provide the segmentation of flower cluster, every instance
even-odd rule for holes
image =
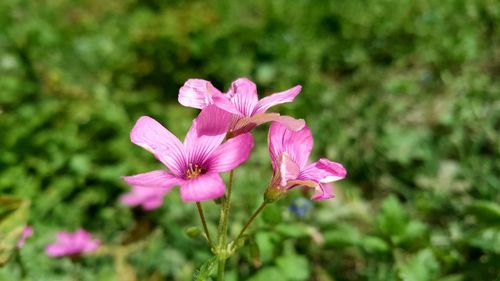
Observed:
[[[141,206],[147,210],[157,208],[162,204],[163,196],[175,186],[179,186],[181,197],[185,202],[200,202],[222,197],[225,192],[225,185],[219,174],[233,170],[247,160],[253,147],[252,128],[271,121],[268,139],[269,150],[274,173],[265,195],[266,202],[275,202],[288,190],[295,187],[307,187],[315,190],[312,200],[320,200],[334,197],[330,183],[342,179],[346,176],[346,171],[342,165],[324,158],[312,163],[308,160],[313,144],[311,131],[304,120],[267,112],[269,108],[279,104],[292,102],[301,90],[301,86],[296,86],[290,89],[270,95],[259,100],[256,85],[246,78],[240,78],[233,82],[227,92],[223,93],[206,80],[198,79],[190,79],[180,88],[178,100],[184,106],[202,109],[182,142],[163,126],[152,118],[144,116],[139,119],[132,130],[130,136],[132,142],[153,154],[167,168],[122,178],[133,188],[131,192],[122,196],[121,201],[130,206]]]

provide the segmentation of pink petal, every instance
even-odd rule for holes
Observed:
[[[276,164],[280,156],[283,152],[287,152],[293,162],[294,162],[302,169],[306,164],[313,145],[313,138],[310,129],[306,126],[297,132],[290,130],[281,124],[276,122],[273,122],[270,127],[269,131],[268,140],[269,150],[274,169],[276,169]]]
[[[176,137],[155,120],[147,116],[142,116],[136,123],[130,134],[131,141],[151,152],[175,174],[180,175],[186,165],[186,158],[183,145]]]
[[[86,242],[81,250],[81,252],[85,253],[89,253],[95,251],[100,245],[101,241],[96,239],[97,240],[90,240],[86,241]]]
[[[151,172],[143,173],[131,176],[125,176],[121,178],[131,186],[136,186],[156,188],[163,188],[168,189],[177,184],[178,180],[177,177],[171,174],[164,170],[156,170]]]
[[[67,247],[64,245],[60,245],[55,243],[47,246],[46,245],[45,251],[48,256],[56,257],[63,256],[67,254]]]
[[[136,206],[141,205],[145,210],[149,210],[157,208],[162,205],[165,194],[169,192],[171,188],[148,187],[144,187],[138,186],[140,187],[133,187],[132,191],[123,195],[119,200],[124,204],[130,206]]]
[[[236,118],[236,120],[232,122],[231,133],[233,136],[251,131],[255,127],[264,123],[275,121],[284,125],[288,128],[294,131],[297,131],[301,129],[305,126],[305,121],[302,119],[295,119],[291,117],[287,116],[282,116],[278,113],[260,113],[254,115],[250,117],[240,117]]]
[[[189,180],[184,181],[181,185],[180,192],[182,200],[186,202],[198,202],[210,200],[218,198],[224,195],[225,190],[225,186],[223,181],[219,174],[215,173],[208,173]]]
[[[323,200],[330,199],[335,197],[335,195],[333,192],[332,184],[322,183],[316,187],[315,192],[311,198],[313,200]]]
[[[319,183],[328,183],[340,180],[346,177],[347,172],[345,168],[339,163],[333,162],[327,159],[323,158],[318,161],[314,163],[310,164],[301,171],[299,178],[309,180],[315,181]]]
[[[224,95],[208,81],[200,79],[188,79],[179,91],[178,99],[179,103],[187,107],[191,107],[201,109],[213,104],[222,109],[228,112],[232,113],[239,114],[239,112],[236,108],[225,95]]]
[[[25,226],[22,232],[22,234],[20,238],[17,242],[17,248],[20,249],[24,246],[26,239],[33,235],[33,230],[32,226]]]
[[[226,172],[231,170],[247,160],[251,151],[253,147],[253,138],[250,132],[230,139],[216,149],[211,155],[208,163],[210,172]]]
[[[187,151],[189,163],[201,164],[205,162],[209,155],[221,144],[225,137],[231,121],[231,114],[213,105],[211,105],[202,110],[198,116],[194,121],[184,141],[184,145]]]
[[[281,179],[280,180],[280,185],[283,187],[287,186],[288,181],[297,179],[298,176],[300,172],[300,168],[299,167],[288,155],[289,154],[285,152],[283,153],[282,153],[279,165]]]
[[[179,90],[178,100],[180,104],[187,107],[191,107],[201,109],[205,108],[205,107],[214,103],[213,98],[215,93],[221,94],[221,92],[217,89],[208,81],[201,79],[188,79],[185,83]]]
[[[277,93],[271,95],[263,98],[259,101],[254,110],[254,113],[263,113],[269,108],[276,105],[293,101],[295,97],[299,94],[302,88],[300,85],[294,87],[284,91]]]
[[[258,101],[257,89],[256,86],[253,82],[246,78],[239,78],[232,83],[230,89],[226,95],[231,101],[239,112],[241,114],[245,116],[250,116],[254,113],[254,109],[257,105]]]
[[[151,210],[159,208],[163,203],[163,195],[162,197],[158,196],[159,197],[154,197],[148,198],[142,202],[142,206],[144,210]]]

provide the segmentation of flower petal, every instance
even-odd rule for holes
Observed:
[[[278,122],[273,122],[270,127],[269,131],[268,140],[269,150],[274,169],[276,169],[276,164],[281,154],[287,152],[293,162],[294,162],[302,169],[306,164],[313,145],[313,138],[310,129],[306,126],[297,132],[290,130]]]
[[[254,114],[257,113],[263,113],[269,108],[276,105],[293,101],[295,97],[299,94],[302,88],[300,85],[294,87],[284,91],[277,93],[271,95],[263,98],[258,102],[254,110]]]
[[[179,90],[178,100],[183,106],[201,109],[213,104],[222,109],[231,113],[239,114],[239,112],[229,99],[224,95],[208,81],[201,79],[188,79],[185,83]]]
[[[128,206],[137,206],[141,205],[145,210],[150,210],[158,208],[162,205],[165,194],[169,192],[171,188],[146,187],[137,186],[138,187],[133,187],[131,191],[121,196],[120,201],[124,204]]]
[[[54,243],[55,244],[50,244],[46,246],[45,251],[45,253],[49,256],[54,257],[58,257],[63,256],[67,254],[67,247],[64,245],[62,245]]]
[[[289,154],[285,152],[281,155],[279,167],[280,171],[280,185],[281,187],[285,187],[287,186],[287,182],[293,180],[297,179],[298,176],[300,172],[300,168],[299,167],[288,155]]]
[[[144,148],[152,153],[173,172],[179,176],[186,164],[186,158],[183,145],[175,136],[155,120],[147,116],[142,116],[136,123],[130,134],[131,142]]]
[[[241,114],[245,116],[251,116],[258,102],[258,98],[256,85],[253,82],[246,78],[239,78],[232,83],[230,89],[226,95],[231,101],[239,112]]]
[[[178,100],[180,104],[187,107],[191,107],[195,108],[202,109],[209,105],[214,103],[213,98],[215,93],[221,94],[221,92],[212,85],[211,82],[201,79],[188,79],[185,83],[179,90]]]
[[[246,133],[230,139],[216,149],[211,155],[208,164],[208,169],[212,172],[226,172],[231,170],[247,160],[251,151],[253,147],[253,138],[250,133]]]
[[[339,163],[333,162],[327,159],[323,158],[318,161],[314,163],[310,164],[301,171],[299,178],[307,180],[311,180],[315,181],[319,183],[328,183],[340,180],[346,177],[347,172],[345,168]]]
[[[178,178],[164,170],[156,170],[151,172],[143,173],[131,176],[125,176],[121,178],[130,185],[135,186],[155,188],[171,188],[178,183]]]
[[[211,105],[202,110],[198,116],[194,121],[184,141],[184,145],[187,153],[188,162],[191,163],[201,164],[205,162],[210,154],[221,144],[225,137],[231,121],[231,114],[213,105]]]
[[[219,174],[215,173],[207,173],[192,179],[184,181],[181,185],[180,192],[182,200],[186,202],[198,202],[210,200],[218,198],[224,195],[225,190],[225,186],[223,181]]]
[[[316,187],[315,192],[311,198],[313,200],[323,200],[330,199],[335,197],[335,195],[333,192],[332,184],[325,183],[321,183]]]
[[[305,121],[302,119],[297,119],[287,116],[282,116],[278,113],[260,113],[254,115],[250,117],[237,118],[231,127],[231,135],[237,135],[251,131],[252,129],[261,124],[274,121],[282,124],[293,131],[297,131],[301,129],[305,126]]]

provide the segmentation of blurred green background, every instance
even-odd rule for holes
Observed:
[[[23,268],[13,261],[0,269],[0,280],[71,280],[76,275],[82,280],[191,280],[192,272],[211,256],[202,239],[191,239],[184,234],[185,227],[200,225],[194,204],[183,204],[176,190],[168,195],[162,208],[148,213],[128,208],[118,203],[118,197],[129,189],[119,177],[162,167],[150,154],[130,143],[128,133],[139,116],[151,115],[182,138],[197,112],[177,104],[178,88],[189,78],[205,78],[224,92],[235,78],[246,76],[257,83],[261,97],[301,83],[303,90],[294,103],[278,108],[283,113],[306,119],[315,137],[314,157],[325,156],[346,166],[349,178],[335,185],[337,199],[317,203],[302,217],[290,211],[289,206],[306,195],[297,190],[267,210],[252,228],[255,239],[228,263],[227,280],[319,280],[407,280],[423,281],[500,280],[500,18],[500,4],[497,0],[457,1],[408,0],[294,1],[258,1],[65,0],[1,0],[0,11],[0,193],[31,200],[29,220],[36,232],[17,257]],[[237,171],[230,231],[234,236],[259,202],[272,173],[266,146],[266,126],[255,130],[256,146],[250,160]],[[74,230],[82,225],[107,244],[117,245],[112,255],[95,255],[82,260],[77,270],[68,259],[58,260],[45,256],[43,250],[59,229]],[[218,218],[218,205],[208,201],[204,206],[213,229]]]

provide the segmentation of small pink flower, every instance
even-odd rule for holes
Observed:
[[[48,245],[45,249],[46,254],[52,257],[73,256],[77,256],[81,254],[88,253],[92,252],[96,250],[100,244],[100,240],[94,240],[91,238],[91,234],[83,229],[80,229],[73,233],[62,231],[57,233],[56,236],[57,238],[55,243]]]
[[[200,113],[193,123],[185,138],[183,143],[164,127],[152,118],[144,116],[139,119],[132,130],[130,136],[132,142],[144,148],[154,154],[156,158],[166,166],[169,170],[158,170],[122,178],[135,189],[158,189],[165,193],[171,190],[174,186],[179,185],[181,197],[185,202],[197,202],[209,200],[221,197],[225,191],[225,185],[219,173],[230,171],[245,161],[248,157],[253,146],[253,139],[249,132],[230,139],[223,143],[230,123],[231,114],[214,106],[207,106]]]
[[[165,188],[161,188],[143,187],[133,186],[131,191],[123,195],[119,200],[124,204],[130,206],[137,206],[141,205],[144,210],[150,210],[155,209],[161,206],[163,202],[163,198],[169,190]]]
[[[316,162],[308,164],[308,158],[312,149],[313,143],[313,139],[310,129],[306,126],[302,129],[295,132],[274,121],[269,128],[268,144],[274,172],[272,180],[266,196],[271,198],[267,199],[275,199],[291,188],[301,186],[310,187],[316,189],[312,199],[317,200],[329,199],[334,197],[333,191],[330,183],[342,179],[346,176],[346,169],[340,164],[323,158]]]
[[[25,226],[23,230],[20,238],[17,242],[17,248],[20,249],[24,246],[26,239],[33,235],[33,230],[32,226]]]
[[[258,98],[256,85],[248,79],[244,78],[239,78],[231,84],[229,91],[224,95],[208,81],[200,79],[189,79],[179,91],[178,101],[184,106],[202,109],[212,104],[232,114],[231,124],[229,128],[230,136],[234,136],[248,132],[258,125],[268,122],[275,121],[283,124],[293,130],[300,130],[305,124],[304,120],[298,120],[288,116],[281,116],[277,113],[266,113],[267,109],[276,105],[293,101],[295,97],[301,92],[301,86],[296,86],[288,90],[270,95],[259,100]]]

